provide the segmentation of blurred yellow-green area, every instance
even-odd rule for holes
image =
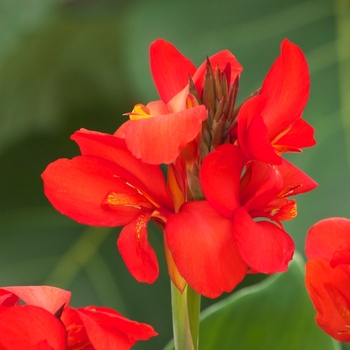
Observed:
[[[171,42],[197,65],[219,50],[230,49],[245,68],[241,76],[238,104],[258,88],[279,52],[281,40],[287,38],[301,47],[308,60],[311,76],[311,96],[303,117],[315,128],[317,146],[287,157],[317,181],[319,186],[314,192],[302,195],[298,200],[298,217],[285,225],[302,253],[308,227],[322,218],[333,216],[350,216],[350,0],[301,0],[289,1],[267,0],[180,0],[176,1],[158,0],[1,0],[0,5],[0,155],[1,159],[0,204],[0,286],[48,284],[71,290],[73,294],[72,302],[74,306],[99,305],[112,307],[130,318],[153,325],[160,335],[148,342],[137,343],[134,349],[160,349],[171,339],[170,285],[164,260],[161,233],[151,226],[149,238],[160,260],[160,278],[152,285],[139,284],[128,273],[115,244],[120,228],[109,229],[85,227],[56,212],[44,196],[40,174],[50,162],[62,157],[70,158],[78,154],[78,148],[68,137],[80,127],[112,133],[127,118],[121,114],[131,111],[135,103],[145,103],[158,98],[149,70],[148,47],[159,36]],[[242,285],[247,285],[260,280],[264,276],[249,276]],[[203,309],[214,301],[205,299],[202,303]]]

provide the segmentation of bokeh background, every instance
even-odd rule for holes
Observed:
[[[263,0],[180,0],[176,1],[154,0],[1,0],[0,5],[0,159],[1,169],[0,194],[0,285],[21,285],[50,284],[73,291],[72,303],[76,306],[101,305],[112,307],[129,317],[153,325],[161,335],[149,342],[137,344],[134,349],[161,349],[171,337],[170,288],[162,250],[162,236],[151,227],[150,240],[158,255],[161,267],[160,278],[152,285],[138,284],[128,273],[120,257],[115,244],[119,229],[90,228],[78,224],[56,212],[44,197],[40,175],[48,163],[62,157],[70,158],[78,154],[77,146],[68,137],[81,127],[111,133],[126,119],[121,114],[131,111],[135,103],[145,103],[158,98],[149,72],[148,45],[159,36],[170,41],[198,66],[209,55],[223,49],[231,50],[243,66],[238,102],[243,100],[260,85],[270,66],[278,55],[281,41],[287,37],[302,48],[308,60],[311,74],[311,96],[303,117],[316,129],[317,146],[288,158],[319,182],[319,188],[298,198],[298,217],[285,226],[296,242],[298,250],[302,252],[308,227],[322,218],[333,216],[350,217],[350,135],[350,0],[297,0],[293,1]],[[260,281],[265,276],[249,276],[242,286]],[[214,302],[203,298],[203,309]]]

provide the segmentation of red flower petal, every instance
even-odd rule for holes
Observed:
[[[132,174],[143,184],[143,189],[154,198],[156,198],[159,204],[163,204],[171,208],[172,204],[168,192],[162,171],[159,166],[146,164],[133,156],[127,148],[124,140],[112,135],[82,129],[74,133],[71,137],[79,146],[80,150],[83,155],[96,156],[109,160],[118,165]]]
[[[282,158],[282,164],[277,166],[276,166],[282,175],[283,179],[283,185],[286,196],[292,196],[310,191],[316,188],[318,185],[314,180],[303,172],[298,168],[286,160]]]
[[[98,226],[117,226],[124,225],[130,222],[140,209],[139,207],[122,205],[117,206],[112,210],[106,210],[101,205],[107,194],[111,191],[117,192],[120,188],[124,191],[126,191],[125,183],[128,179],[127,172],[115,164],[107,160],[101,158],[89,156],[79,156],[71,160],[65,159],[60,159],[48,165],[42,176],[44,183],[44,190],[46,195],[54,207],[60,212],[83,224]],[[133,187],[127,186],[129,191],[133,191]]]
[[[11,286],[7,287],[1,287],[2,290],[5,290],[14,294],[20,299],[27,304],[40,307],[54,314],[54,313],[64,305],[68,305],[71,297],[71,292],[58,288],[50,286]]]
[[[230,72],[229,75],[231,80],[227,82],[229,87],[231,83],[233,83],[236,78],[241,72],[243,69],[242,67],[235,57],[231,52],[227,50],[223,50],[209,57],[209,60],[214,73],[214,75],[217,66],[222,73],[224,70],[228,64],[230,68]],[[204,61],[197,70],[193,77],[193,81],[196,86],[200,96],[202,92],[204,78],[206,70],[206,61]]]
[[[344,250],[336,251],[333,256],[333,257],[330,262],[330,266],[333,268],[341,264],[345,264],[349,265],[350,263],[350,243],[347,248]]]
[[[205,157],[200,170],[200,180],[202,189],[208,203],[221,214],[231,218],[236,208],[240,206],[239,201],[239,190],[241,173],[244,166],[244,158],[239,148],[231,144],[225,144],[220,146],[214,151],[209,154]]]
[[[147,325],[127,320],[127,319],[119,315],[114,314],[112,310],[104,308],[93,308],[91,307],[86,309],[80,308],[77,311],[84,326],[89,339],[95,350],[128,350],[135,344],[137,340],[146,340],[153,336],[157,335],[153,328]],[[129,322],[129,326],[125,327],[125,323]]]
[[[61,316],[61,320],[64,324],[67,332],[67,345],[68,349],[85,349],[90,343],[88,336],[84,327],[84,325],[79,315],[77,310],[72,307],[68,306],[63,311]]]
[[[141,159],[145,162],[151,164],[171,163],[178,157],[182,148],[196,137],[200,131],[202,126],[202,121],[206,119],[207,113],[204,105],[199,106],[176,113],[164,115],[135,121],[129,124],[125,131],[125,139],[128,147],[135,157]]]
[[[104,307],[99,307],[89,306],[85,308],[77,308],[79,315],[83,314],[95,320],[99,324],[107,329],[118,330],[128,335],[129,338],[133,338],[136,340],[147,340],[152,337],[157,335],[158,333],[154,331],[153,327],[146,324],[137,322],[129,319],[125,317],[121,314],[112,309]]]
[[[244,205],[248,211],[263,209],[265,207],[270,207],[269,203],[276,198],[283,188],[283,179],[280,172],[278,171],[276,167],[261,161],[253,161],[247,164],[245,173],[241,180],[241,184],[245,184],[245,186],[241,186],[240,200],[242,205]]]
[[[313,146],[317,143],[314,138],[314,131],[313,127],[309,125],[306,121],[299,117],[293,124],[290,130],[283,136],[275,142],[275,147],[284,152],[290,151],[294,151],[304,147],[309,147]]]
[[[264,81],[262,86],[261,93],[268,96],[268,100],[263,112],[263,118],[269,132],[269,139],[272,140],[281,132],[290,126],[292,122],[300,117],[308,99],[310,81],[307,63],[303,53],[299,47],[285,39],[281,45],[281,53],[271,68]]]
[[[325,259],[329,261],[332,259],[335,252],[345,250],[349,248],[350,240],[350,220],[343,218],[328,218],[318,222],[311,227],[308,232],[306,242],[306,254],[308,258],[315,258],[317,257]]]
[[[170,215],[165,228],[166,238],[168,246],[173,255],[175,263],[180,273],[185,279],[198,293],[211,298],[215,298],[225,291],[230,292],[245,277],[247,266],[240,256],[235,242],[232,237],[232,225],[230,220],[222,216],[212,209],[206,201],[186,202],[180,209],[180,213]]]
[[[161,39],[158,39],[150,45],[150,63],[152,76],[160,98],[166,103],[170,101],[174,96],[188,84],[188,77],[193,75],[195,73],[196,69],[192,62],[179,52],[173,45],[166,41]]]
[[[16,306],[10,307],[0,313],[0,348],[3,350],[31,350],[35,349],[46,350],[66,350],[66,331],[59,319],[46,310],[32,305],[25,306]]]
[[[253,270],[267,274],[286,271],[288,267],[288,263],[292,258],[295,246],[293,241],[287,233],[272,223],[264,221],[254,222],[244,207],[237,209],[234,216],[233,235],[238,245],[240,253],[246,262]]]
[[[157,279],[159,271],[157,259],[154,251],[148,241],[147,225],[152,213],[143,211],[131,221],[131,223],[124,227],[121,232],[117,241],[117,244],[121,255],[128,269],[135,279],[141,282],[152,283]]]
[[[310,297],[317,312],[316,319],[317,324],[327,333],[337,340],[344,342],[350,342],[350,337],[349,327],[350,323],[350,278],[347,266],[339,266],[335,269],[331,267],[328,261],[320,258],[311,258],[306,264],[306,275],[305,282]]]
[[[261,115],[267,100],[266,96],[262,95],[259,95],[247,100],[242,106],[238,114],[238,139],[239,145],[248,159],[259,160],[273,164],[281,164],[281,157],[277,155],[272,145],[268,135],[268,130]]]

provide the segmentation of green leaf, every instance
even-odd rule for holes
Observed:
[[[244,350],[297,350],[307,350],[312,349],[323,350],[341,350],[341,345],[323,332],[316,324],[314,320],[315,313],[308,296],[304,284],[304,260],[297,252],[287,272],[271,276],[261,283],[241,290],[228,297],[224,300],[213,305],[202,313],[200,328],[199,350],[210,350],[214,349],[227,350],[235,349]],[[165,349],[170,350],[175,349],[171,342]]]
[[[335,341],[318,328],[314,320],[315,312],[308,297],[304,284],[304,263],[301,255],[297,254],[286,273],[274,275],[258,285],[244,289],[232,295],[225,300],[210,307],[203,314],[201,324],[199,345],[201,350],[212,349],[238,349],[242,350],[263,349],[303,350],[316,349],[320,350],[341,349],[340,344]]]
[[[30,133],[49,132],[57,130],[67,120],[77,119],[78,115],[84,115],[84,120],[73,127],[73,130],[82,126],[89,127],[94,119],[99,121],[99,127],[103,128],[104,114],[121,116],[125,109],[118,109],[125,99],[126,89],[119,62],[120,50],[119,39],[120,25],[118,20],[119,6],[102,6],[98,13],[68,10],[63,7],[60,12],[54,5],[59,0],[35,0],[35,7],[27,5],[22,7],[28,12],[23,12],[20,5],[23,0],[16,0],[16,5],[7,0],[0,7],[0,29],[7,28],[2,31],[6,34],[0,40],[0,152],[4,152],[5,149]],[[117,128],[118,120],[114,117],[113,121],[111,133]],[[7,21],[13,17],[17,20],[8,28]],[[3,5],[6,16],[2,16],[1,11]]]

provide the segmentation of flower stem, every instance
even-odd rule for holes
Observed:
[[[198,350],[198,344],[199,320],[200,306],[200,295],[194,291],[191,287],[187,286],[186,287],[182,294],[171,281],[172,310],[173,316],[173,322],[174,344],[176,350]]]
[[[187,295],[188,311],[190,327],[194,349],[198,350],[199,325],[200,306],[201,300],[201,295],[196,292],[188,285],[187,286]]]

